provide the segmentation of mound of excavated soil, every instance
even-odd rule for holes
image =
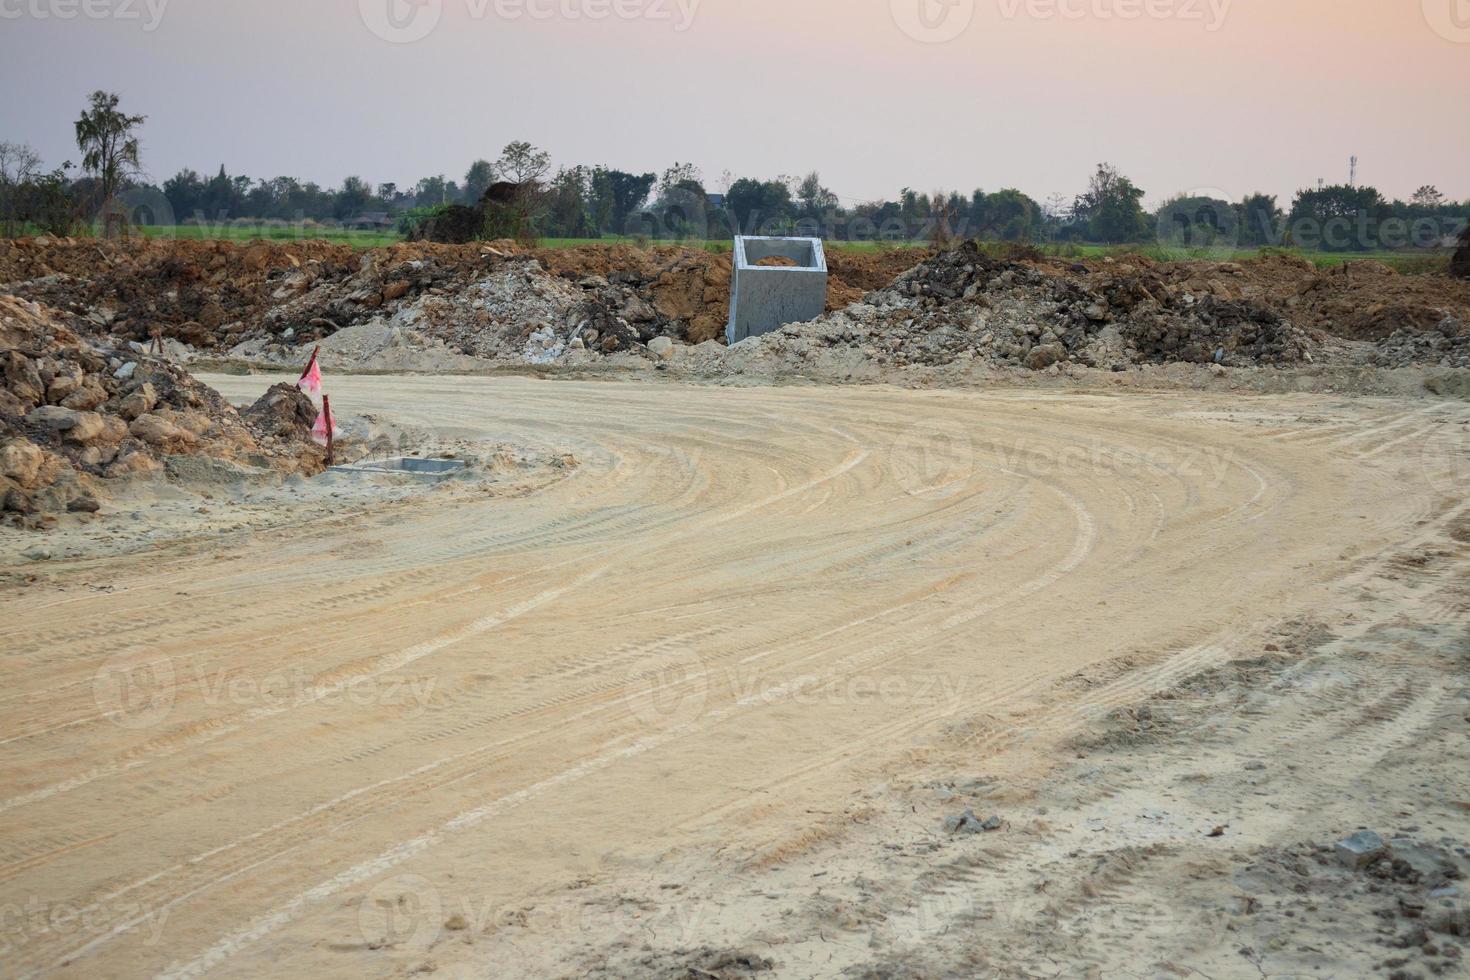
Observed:
[[[1198,296],[1209,295],[1221,300],[1247,300],[1267,305],[1299,326],[1351,340],[1380,341],[1401,330],[1416,333],[1437,329],[1447,317],[1470,323],[1470,284],[1439,274],[1404,275],[1379,262],[1355,261],[1324,269],[1302,259],[1275,255],[1236,263],[1192,262],[1157,262],[1140,255],[1126,255],[1114,261],[1088,261],[1084,282],[1101,291],[1120,288],[1189,293]]]
[[[1470,225],[1466,226],[1460,237],[1457,250],[1452,258],[1450,268],[1450,274],[1458,278],[1470,279]]]
[[[154,331],[202,350],[225,350],[249,342],[255,350],[275,343],[288,348],[312,343],[345,328],[407,313],[409,324],[418,322],[424,309],[438,310],[425,331],[453,346],[452,352],[500,357],[525,348],[532,334],[547,327],[567,339],[579,325],[597,337],[584,346],[607,354],[661,337],[692,344],[721,337],[729,310],[730,256],[700,249],[596,245],[526,252],[510,242],[447,245],[410,243],[363,251],[321,242],[240,244],[223,242],[141,240],[109,242],[42,238],[0,243],[0,288],[79,316],[121,338],[148,342]],[[844,307],[925,257],[917,250],[895,249],[873,255],[830,251],[829,310]],[[492,299],[485,316],[462,316],[437,329],[446,307]],[[559,294],[553,311],[536,302],[536,294]],[[535,310],[500,309],[525,298]],[[505,279],[518,281],[522,292],[505,295]]]
[[[91,344],[64,326],[51,310],[29,302],[0,294],[0,511],[27,516],[63,510],[96,511],[105,480],[161,470],[169,457],[193,456],[285,472],[319,472],[323,453],[308,441],[315,411],[307,397],[291,386],[277,386],[242,416],[217,393],[172,364],[146,356],[127,342]]]
[[[1192,293],[1160,278],[1127,271],[1084,277],[1054,274],[1033,264],[990,258],[971,241],[931,257],[855,305],[753,340],[750,355],[790,360],[793,368],[806,359],[859,360],[889,367],[940,366],[975,360],[1041,370],[1070,360],[1093,367],[1121,369],[1133,364],[1183,362],[1241,365],[1288,364],[1311,359],[1313,339],[1263,302]]]
[[[0,292],[9,291],[71,314],[88,330],[146,343],[155,331],[201,350],[282,363],[304,360],[302,347],[351,328],[373,340],[372,363],[445,368],[469,357],[545,365],[573,352],[642,354],[658,338],[694,345],[721,338],[728,313],[731,256],[674,246],[597,245],[527,251],[508,241],[455,246],[412,242],[362,252],[321,242],[240,244],[190,241],[99,242],[42,238],[0,244]],[[1158,262],[1136,254],[1077,263],[1037,257],[1009,262],[1013,280],[1029,271],[1044,276],[1055,296],[1022,292],[1021,301],[1046,300],[1041,306],[1010,311],[1033,319],[991,333],[999,357],[1026,363],[1034,347],[1048,348],[1033,360],[1194,360],[1230,353],[1255,363],[1281,363],[1302,356],[1306,349],[1283,334],[1279,321],[1313,336],[1372,342],[1384,347],[1377,363],[1460,364],[1463,325],[1470,322],[1470,282],[1443,275],[1402,275],[1377,262],[1352,262],[1326,270],[1294,257],[1274,256],[1240,262]],[[871,319],[869,295],[891,289],[899,276],[921,262],[946,262],[932,249],[853,250],[829,248],[828,312],[849,311],[856,321]],[[880,317],[870,341],[902,364],[907,351],[922,361],[966,349],[964,342],[912,343],[899,324]],[[1105,314],[1099,318],[1059,319],[1045,304],[1066,305],[1066,283]],[[967,245],[975,260],[1000,261]]]

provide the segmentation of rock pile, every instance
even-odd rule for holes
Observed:
[[[140,343],[90,344],[64,325],[54,312],[27,301],[0,295],[0,506],[4,512],[29,516],[64,510],[96,511],[105,480],[161,470],[169,457],[200,455],[285,472],[318,472],[322,467],[321,451],[307,441],[314,412],[304,394],[280,385],[242,416],[217,393],[173,365],[146,356]]]
[[[351,353],[364,349],[375,370],[471,369],[471,357],[522,363],[577,362],[618,353],[652,357],[651,344],[698,345],[721,338],[729,306],[730,257],[703,249],[619,244],[528,250],[508,241],[447,245],[418,242],[362,251],[322,242],[261,243],[63,240],[44,237],[0,244],[0,288],[71,315],[73,327],[90,335],[148,343],[156,329],[170,344],[257,361],[301,364],[307,346],[343,334],[341,366],[355,365]],[[875,366],[938,365],[970,360],[1043,369],[1062,362],[1116,369],[1138,363],[1289,364],[1317,357],[1316,343],[1336,338],[1382,345],[1382,352],[1353,355],[1377,364],[1460,363],[1456,338],[1441,325],[1470,322],[1470,283],[1439,274],[1401,275],[1382,263],[1355,260],[1325,270],[1294,256],[1273,255],[1241,262],[1160,262],[1137,254],[1062,261],[1020,251],[996,254],[967,243],[943,252],[901,248],[829,249],[828,316],[783,340],[763,342],[796,359],[814,350]]]
[[[641,248],[620,244],[529,251],[509,241],[449,245],[415,242],[362,251],[322,242],[253,243],[151,240],[113,242],[43,238],[0,242],[0,292],[11,292],[83,319],[99,332],[147,343],[155,332],[201,351],[218,352],[246,346],[251,356],[296,360],[299,348],[354,326],[385,321],[401,328],[424,312],[430,321],[428,331],[461,352],[487,356],[518,356],[535,332],[549,328],[564,341],[579,324],[586,323],[582,349],[599,353],[629,351],[660,337],[691,345],[721,337],[729,308],[730,256],[699,249],[665,246]],[[832,254],[828,309],[844,307],[922,258],[925,252],[897,248],[879,253]],[[488,314],[485,318],[457,314],[453,308],[469,303]],[[522,316],[507,308],[522,300],[532,308]],[[493,337],[474,336],[476,326],[492,331]]]
[[[1446,317],[1433,328],[1422,333],[1411,330],[1399,330],[1378,344],[1372,360],[1376,365],[1387,367],[1405,367],[1418,364],[1432,364],[1447,368],[1470,368],[1470,327],[1452,317]]]
[[[759,344],[799,355],[816,347],[845,346],[880,364],[937,366],[976,360],[1040,370],[1065,362],[1117,369],[1140,363],[1290,364],[1311,358],[1312,339],[1270,308],[1257,303],[1194,294],[1154,278],[1130,275],[1081,279],[1071,274],[1058,274],[1029,263],[989,257],[975,242],[967,242],[928,259],[856,305],[758,339]]]

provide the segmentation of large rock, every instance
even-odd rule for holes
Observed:
[[[108,397],[107,391],[94,381],[89,380],[62,400],[60,405],[82,412],[88,412],[100,406],[107,401]]]
[[[158,395],[152,384],[145,382],[136,390],[125,397],[120,403],[118,409],[118,414],[130,422],[145,414],[150,412],[158,405]]]
[[[1058,343],[1049,343],[1034,347],[1027,356],[1025,360],[1025,366],[1032,370],[1042,370],[1065,359],[1067,355],[1065,347]]]
[[[129,433],[141,441],[163,452],[174,452],[188,448],[196,442],[195,434],[158,415],[150,413],[140,416],[129,425]]]
[[[58,405],[80,389],[85,382],[85,377],[79,368],[72,366],[67,366],[53,376],[46,387],[46,400],[51,404]]]
[[[1334,852],[1339,862],[1348,868],[1359,869],[1366,867],[1376,861],[1386,853],[1387,848],[1381,836],[1371,831],[1360,831],[1335,844]]]
[[[117,478],[131,476],[136,474],[156,472],[163,470],[163,465],[144,451],[136,451],[121,456],[113,463],[108,468],[105,475],[109,478]]]
[[[41,403],[45,400],[46,387],[33,361],[17,351],[7,351],[0,355],[0,365],[3,365],[4,383],[3,388],[25,408],[29,408]]]
[[[0,445],[0,475],[13,481],[23,487],[30,487],[36,484],[44,459],[44,451],[26,438],[13,438]]]
[[[77,418],[80,413],[72,409],[59,406],[41,406],[30,411],[25,417],[26,423],[40,428],[59,433],[67,432],[77,424]]]
[[[109,427],[102,416],[97,413],[89,411],[76,412],[73,423],[66,432],[66,438],[83,446],[97,441],[109,431]]]

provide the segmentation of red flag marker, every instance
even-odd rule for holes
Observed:
[[[329,397],[323,395],[323,407],[314,424],[312,431],[313,441],[327,448],[327,461],[331,466],[333,456],[334,444],[335,439],[341,435],[340,429],[336,426],[334,417],[331,412]]]
[[[320,395],[322,391],[322,378],[318,362],[318,356],[320,348],[319,344],[314,350],[307,366],[297,384],[298,388],[309,395]]]

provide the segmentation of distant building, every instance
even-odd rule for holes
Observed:
[[[707,197],[708,204],[716,210],[723,209],[725,200],[725,195],[721,194],[709,193]]]

